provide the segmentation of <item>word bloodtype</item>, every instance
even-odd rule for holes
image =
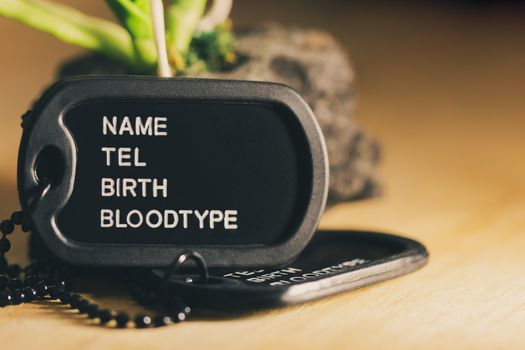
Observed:
[[[197,210],[150,210],[146,212],[136,209],[124,212],[119,209],[114,210],[108,209],[102,209],[100,213],[101,228],[139,228],[145,226],[151,228],[160,228],[172,229],[178,227],[185,229],[192,227],[197,227],[200,229],[213,229],[221,227],[227,230],[237,229],[237,210],[205,210],[201,211]]]

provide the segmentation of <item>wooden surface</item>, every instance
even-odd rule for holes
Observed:
[[[162,329],[140,330],[116,330],[100,328],[54,304],[25,305],[0,309],[0,345],[2,349],[52,348],[57,349],[158,349],[335,348],[362,349],[380,348],[391,349],[421,348],[516,349],[525,347],[525,185],[525,52],[523,11],[486,8],[473,10],[438,7],[395,6],[390,3],[374,7],[358,3],[303,1],[300,14],[290,16],[300,1],[270,3],[244,0],[236,3],[235,20],[242,24],[274,18],[283,21],[289,18],[301,25],[323,27],[335,33],[352,54],[359,78],[359,99],[358,118],[383,142],[385,153],[382,169],[386,191],[381,198],[338,206],[325,214],[321,226],[325,228],[363,228],[397,232],[421,240],[431,252],[430,264],[415,273],[374,286],[305,305],[255,314],[231,320],[201,319]],[[1,127],[0,168],[1,217],[17,208],[15,164],[20,131],[18,117],[44,86],[52,80],[54,68],[60,60],[79,51],[11,22],[0,20],[0,85]],[[16,233],[14,260],[24,262],[23,236]],[[87,1],[75,1],[81,7],[96,13],[103,5]],[[106,290],[102,302],[113,305],[119,304],[118,295]],[[93,285],[88,289],[95,291],[103,286]]]

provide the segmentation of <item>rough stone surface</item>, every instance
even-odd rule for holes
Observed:
[[[352,118],[355,100],[354,91],[354,72],[343,50],[331,35],[323,31],[288,28],[275,25],[269,25],[262,27],[237,32],[237,48],[242,58],[242,63],[229,72],[207,72],[201,77],[269,81],[287,84],[292,87],[302,95],[314,111],[326,139],[330,165],[330,182],[328,205],[333,205],[339,202],[364,198],[378,194],[379,188],[376,176],[376,166],[379,161],[379,145],[358,127]],[[85,56],[65,64],[60,71],[61,76],[84,74],[126,74],[125,68],[103,58],[94,56]]]

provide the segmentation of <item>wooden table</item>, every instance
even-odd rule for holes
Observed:
[[[384,195],[377,199],[340,205],[327,212],[322,221],[322,228],[367,228],[401,233],[422,241],[431,253],[429,264],[415,273],[370,287],[300,306],[258,313],[241,318],[223,320],[201,319],[162,329],[139,330],[117,330],[100,328],[57,305],[26,305],[0,309],[0,342],[2,349],[52,348],[57,349],[137,349],[158,348],[174,349],[319,348],[384,349],[428,348],[525,348],[525,214],[525,47],[523,40],[524,22],[510,10],[453,10],[443,7],[395,7],[389,3],[379,7],[331,2],[321,7],[317,2],[305,1],[302,12],[293,20],[299,24],[325,27],[335,33],[352,52],[359,79],[359,100],[358,117],[384,144],[383,179]],[[1,217],[17,208],[15,166],[19,135],[18,118],[33,97],[51,80],[56,63],[78,51],[16,24],[0,19],[2,46],[0,58],[1,128],[0,168]],[[285,20],[287,13],[298,1],[265,6],[259,1],[238,2],[234,16],[239,24],[271,18]],[[13,260],[24,263],[23,234],[15,234]],[[79,6],[96,11],[103,5],[83,1]],[[120,303],[111,292],[102,298],[105,303]]]

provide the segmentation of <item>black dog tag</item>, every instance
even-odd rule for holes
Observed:
[[[192,307],[219,311],[256,309],[297,304],[376,283],[408,273],[422,267],[428,259],[428,254],[424,246],[417,242],[403,237],[379,233],[351,231],[319,231],[310,243],[295,261],[288,265],[269,269],[226,270],[216,269],[211,271],[212,276],[199,277],[198,275],[175,274],[166,280],[166,270],[152,270],[152,277],[158,283],[167,283],[170,293],[179,296]]]
[[[21,203],[25,212],[29,212],[33,232],[41,238],[52,253],[64,260],[76,264],[107,266],[167,266],[180,252],[196,249],[203,255],[210,266],[265,266],[284,263],[295,258],[311,238],[324,207],[327,193],[327,156],[321,132],[310,109],[297,93],[282,85],[239,81],[184,80],[136,77],[92,77],[71,79],[55,84],[44,94],[24,120],[24,129],[19,154],[18,183]]]

